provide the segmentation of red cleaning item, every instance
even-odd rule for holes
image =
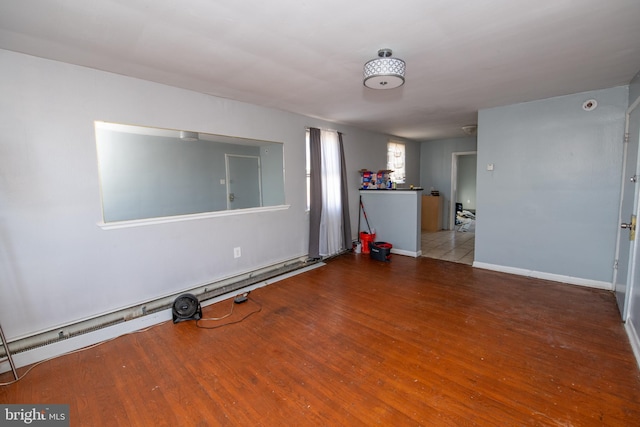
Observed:
[[[375,241],[376,235],[374,232],[373,234],[363,231],[361,232],[360,233],[360,240],[362,243],[362,253],[368,254],[370,251],[369,243],[373,243]]]

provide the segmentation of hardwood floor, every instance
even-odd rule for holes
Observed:
[[[165,323],[141,333],[124,336],[92,349],[54,359],[33,369],[24,379],[11,386],[0,387],[0,403],[69,403],[72,426],[249,426],[302,425],[468,426],[632,426],[640,421],[640,373],[618,315],[613,293],[476,269],[466,265],[425,258],[417,259],[394,255],[389,263],[374,261],[365,255],[345,254],[321,267],[253,291],[248,302],[235,306],[234,314],[222,322],[200,322],[200,326],[216,326],[256,311],[242,322],[211,330],[197,328],[195,322]],[[204,317],[217,317],[229,311],[230,300],[204,308]],[[12,380],[10,372],[0,375],[0,382]]]

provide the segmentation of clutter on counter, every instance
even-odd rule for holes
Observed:
[[[390,190],[413,191],[422,191],[423,187],[418,187],[411,184],[407,187],[398,187],[396,182],[392,182],[391,177],[392,170],[380,170],[376,172],[365,169],[361,169],[359,172],[361,177],[359,190]]]
[[[360,185],[360,189],[363,190],[393,189],[393,184],[390,177],[392,170],[380,170],[376,172],[365,169],[362,169],[359,171],[361,176]]]

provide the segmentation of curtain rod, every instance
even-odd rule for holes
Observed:
[[[344,135],[345,135],[344,132],[339,131],[334,129],[323,128],[312,126],[306,126],[305,129],[306,130],[308,131],[309,130],[312,128],[316,128],[321,130],[335,132],[340,133]]]

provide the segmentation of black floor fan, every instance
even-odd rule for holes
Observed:
[[[173,323],[176,323],[188,320],[198,320],[202,318],[202,309],[197,297],[191,294],[183,294],[176,298],[173,304],[172,311]]]

